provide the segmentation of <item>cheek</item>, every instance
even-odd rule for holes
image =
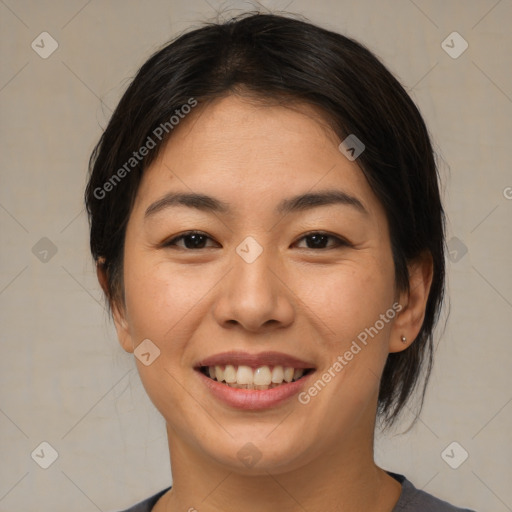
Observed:
[[[366,258],[364,262],[341,265],[337,268],[328,268],[325,272],[317,271],[309,275],[307,281],[303,281],[301,299],[309,309],[313,310],[328,338],[336,342],[355,339],[360,332],[371,326],[392,306],[394,295],[394,274],[392,265],[376,261],[370,262]],[[310,280],[315,280],[313,285]],[[296,286],[301,286],[299,281]]]
[[[125,292],[127,313],[132,334],[139,340],[148,338],[165,348],[166,352],[182,350],[186,340],[190,338],[193,330],[198,324],[190,319],[203,313],[201,307],[209,291],[214,287],[216,280],[212,273],[200,272],[197,267],[178,268],[159,258],[151,257],[141,251],[127,256],[125,263]]]
[[[158,259],[150,257],[143,251],[133,251],[125,259],[125,288],[126,308],[130,332],[136,346],[144,339],[150,339],[160,350],[159,356],[148,367],[136,358],[140,379],[149,397],[158,410],[167,418],[175,417],[175,412],[186,406],[187,398],[180,383],[182,383],[181,368],[188,363],[184,362],[188,341],[193,338],[198,323],[192,319],[199,314],[204,314],[200,309],[201,299],[205,294],[208,283],[204,275],[202,280],[197,277],[198,272],[191,269],[187,272],[179,271]]]

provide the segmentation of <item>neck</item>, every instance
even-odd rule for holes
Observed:
[[[341,440],[335,450],[327,450],[323,453],[315,453],[313,459],[286,471],[264,470],[256,475],[241,474],[207,457],[203,453],[184,443],[167,426],[173,478],[173,487],[155,508],[154,512],[194,511],[207,512],[240,512],[254,512],[264,510],[271,512],[302,512],[306,510],[330,510],[360,512],[371,510],[377,512],[391,512],[400,495],[401,485],[375,464],[373,458],[373,431],[365,433],[356,433]],[[367,438],[364,444],[357,438],[363,434]]]

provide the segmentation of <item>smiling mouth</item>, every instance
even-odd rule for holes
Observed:
[[[275,388],[299,380],[315,370],[312,368],[298,368],[277,366],[262,366],[254,368],[244,365],[221,365],[219,366],[202,366],[197,369],[206,376],[215,381],[233,388],[255,390],[266,390]]]

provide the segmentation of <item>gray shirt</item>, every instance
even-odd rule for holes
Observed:
[[[413,484],[402,475],[387,472],[394,478],[402,484],[402,491],[398,501],[392,512],[474,512],[473,510],[458,508],[423,491],[416,489]],[[120,512],[150,512],[160,497],[171,488],[169,487],[126,510]]]

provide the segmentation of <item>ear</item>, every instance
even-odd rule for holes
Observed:
[[[108,284],[108,280],[104,264],[104,258],[100,258],[96,264],[96,271],[98,280],[105,295],[109,301],[116,330],[119,342],[125,351],[132,353],[135,347],[134,346],[132,336],[131,336],[126,317],[126,311],[124,305],[120,305],[117,301],[112,298]]]
[[[399,303],[402,307],[397,316],[394,322],[389,343],[389,352],[399,352],[406,349],[417,337],[422,326],[425,315],[425,311],[433,276],[433,261],[430,252],[426,252],[408,265],[409,281],[409,292],[400,292]],[[402,337],[405,337],[406,341],[404,342]]]

